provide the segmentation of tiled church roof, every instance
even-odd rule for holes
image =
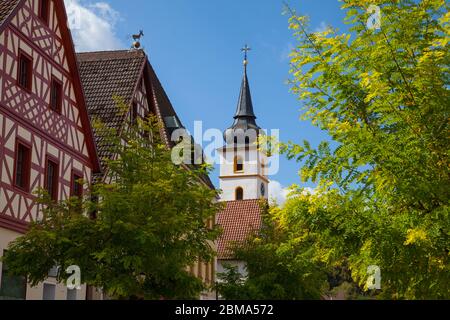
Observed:
[[[0,3],[0,25],[4,24],[3,23],[12,12],[17,5],[20,1],[21,0],[1,0]]]
[[[245,241],[252,232],[258,230],[261,226],[261,208],[260,200],[242,200],[238,201],[227,201],[224,209],[217,216],[219,226],[224,230],[218,241],[218,259],[227,260],[233,259],[232,253],[228,247],[234,242],[240,242]]]

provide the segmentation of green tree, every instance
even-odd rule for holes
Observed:
[[[372,264],[381,268],[381,298],[414,299],[450,298],[449,277],[449,216],[450,168],[448,159],[450,142],[448,133],[450,97],[449,90],[449,25],[450,19],[449,6],[442,0],[428,0],[370,1],[344,0],[342,7],[347,13],[346,21],[350,26],[350,34],[343,33],[331,27],[321,32],[308,32],[308,17],[298,15],[291,9],[289,22],[298,42],[291,56],[292,90],[304,105],[303,118],[329,133],[336,145],[324,141],[315,149],[306,140],[301,146],[291,142],[282,145],[282,151],[290,158],[302,163],[301,180],[315,182],[318,186],[316,193],[308,195],[296,194],[297,200],[280,211],[280,219],[299,235],[306,234],[315,238],[315,256],[331,267],[348,264],[354,280],[367,291],[370,287],[368,269]],[[379,6],[381,14],[381,29],[369,29],[367,22],[372,13],[367,11],[370,4]]]
[[[101,289],[111,298],[124,299],[197,298],[203,287],[202,282],[187,271],[187,267],[198,260],[210,261],[215,254],[210,244],[218,235],[218,230],[207,228],[205,221],[213,217],[218,210],[215,200],[217,193],[200,182],[200,176],[207,173],[207,168],[201,167],[187,169],[171,163],[171,151],[160,141],[159,127],[152,117],[120,135],[100,124],[96,123],[96,130],[104,136],[116,157],[108,162],[107,183],[101,182],[94,184],[82,200],[74,198],[55,204],[42,192],[39,201],[44,207],[42,220],[34,222],[27,234],[11,243],[4,258],[10,269],[17,275],[25,275],[32,286],[46,279],[50,267],[59,266],[58,280],[65,281],[70,276],[63,271],[69,266],[76,265],[81,269],[82,282]],[[95,219],[84,213],[95,213]]]
[[[279,210],[276,206],[269,208],[262,202],[262,225],[261,229],[250,235],[244,243],[232,243],[232,249],[237,260],[245,261],[247,274],[244,278],[235,267],[228,266],[223,274],[218,274],[219,282],[217,288],[218,292],[227,300],[244,299],[251,299],[262,300],[266,299],[285,300],[320,299],[327,288],[327,276],[324,264],[316,260],[312,248],[314,240],[306,235],[299,236],[292,234],[288,224],[284,224],[279,219]]]

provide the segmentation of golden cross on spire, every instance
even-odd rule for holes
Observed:
[[[247,46],[249,45],[245,44],[244,48],[241,49],[242,52],[244,52],[244,66],[246,66],[248,62],[247,57],[248,51],[251,51],[251,48]]]

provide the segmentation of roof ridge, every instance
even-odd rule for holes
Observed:
[[[242,200],[238,200],[222,201],[227,203],[236,202],[254,202],[258,201],[258,202],[262,200],[260,199],[246,199]]]
[[[104,53],[125,52],[133,52],[144,51],[141,49],[137,50],[123,49],[119,49],[115,50],[103,50],[89,51],[77,52],[77,54],[91,54],[100,53]]]
[[[11,16],[17,7],[18,7],[22,0],[7,0],[9,1],[2,0],[3,3],[0,4],[0,27],[4,25],[4,24]]]
[[[109,60],[127,60],[134,59],[138,58],[143,59],[147,57],[146,53],[142,50],[115,50],[111,51],[100,51],[84,52],[80,52],[76,53],[77,57],[80,62],[96,61]]]

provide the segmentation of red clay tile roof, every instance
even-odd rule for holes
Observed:
[[[234,242],[240,242],[245,241],[252,231],[255,231],[259,229],[261,225],[261,213],[260,200],[242,200],[240,201],[232,201],[226,202],[226,207],[218,215],[218,225],[223,228],[223,233],[218,241],[218,259],[226,260],[230,260],[233,258],[231,250],[229,248],[230,244]]]
[[[0,25],[2,25],[2,24],[12,12],[16,6],[17,6],[20,1],[21,0],[0,0]]]

